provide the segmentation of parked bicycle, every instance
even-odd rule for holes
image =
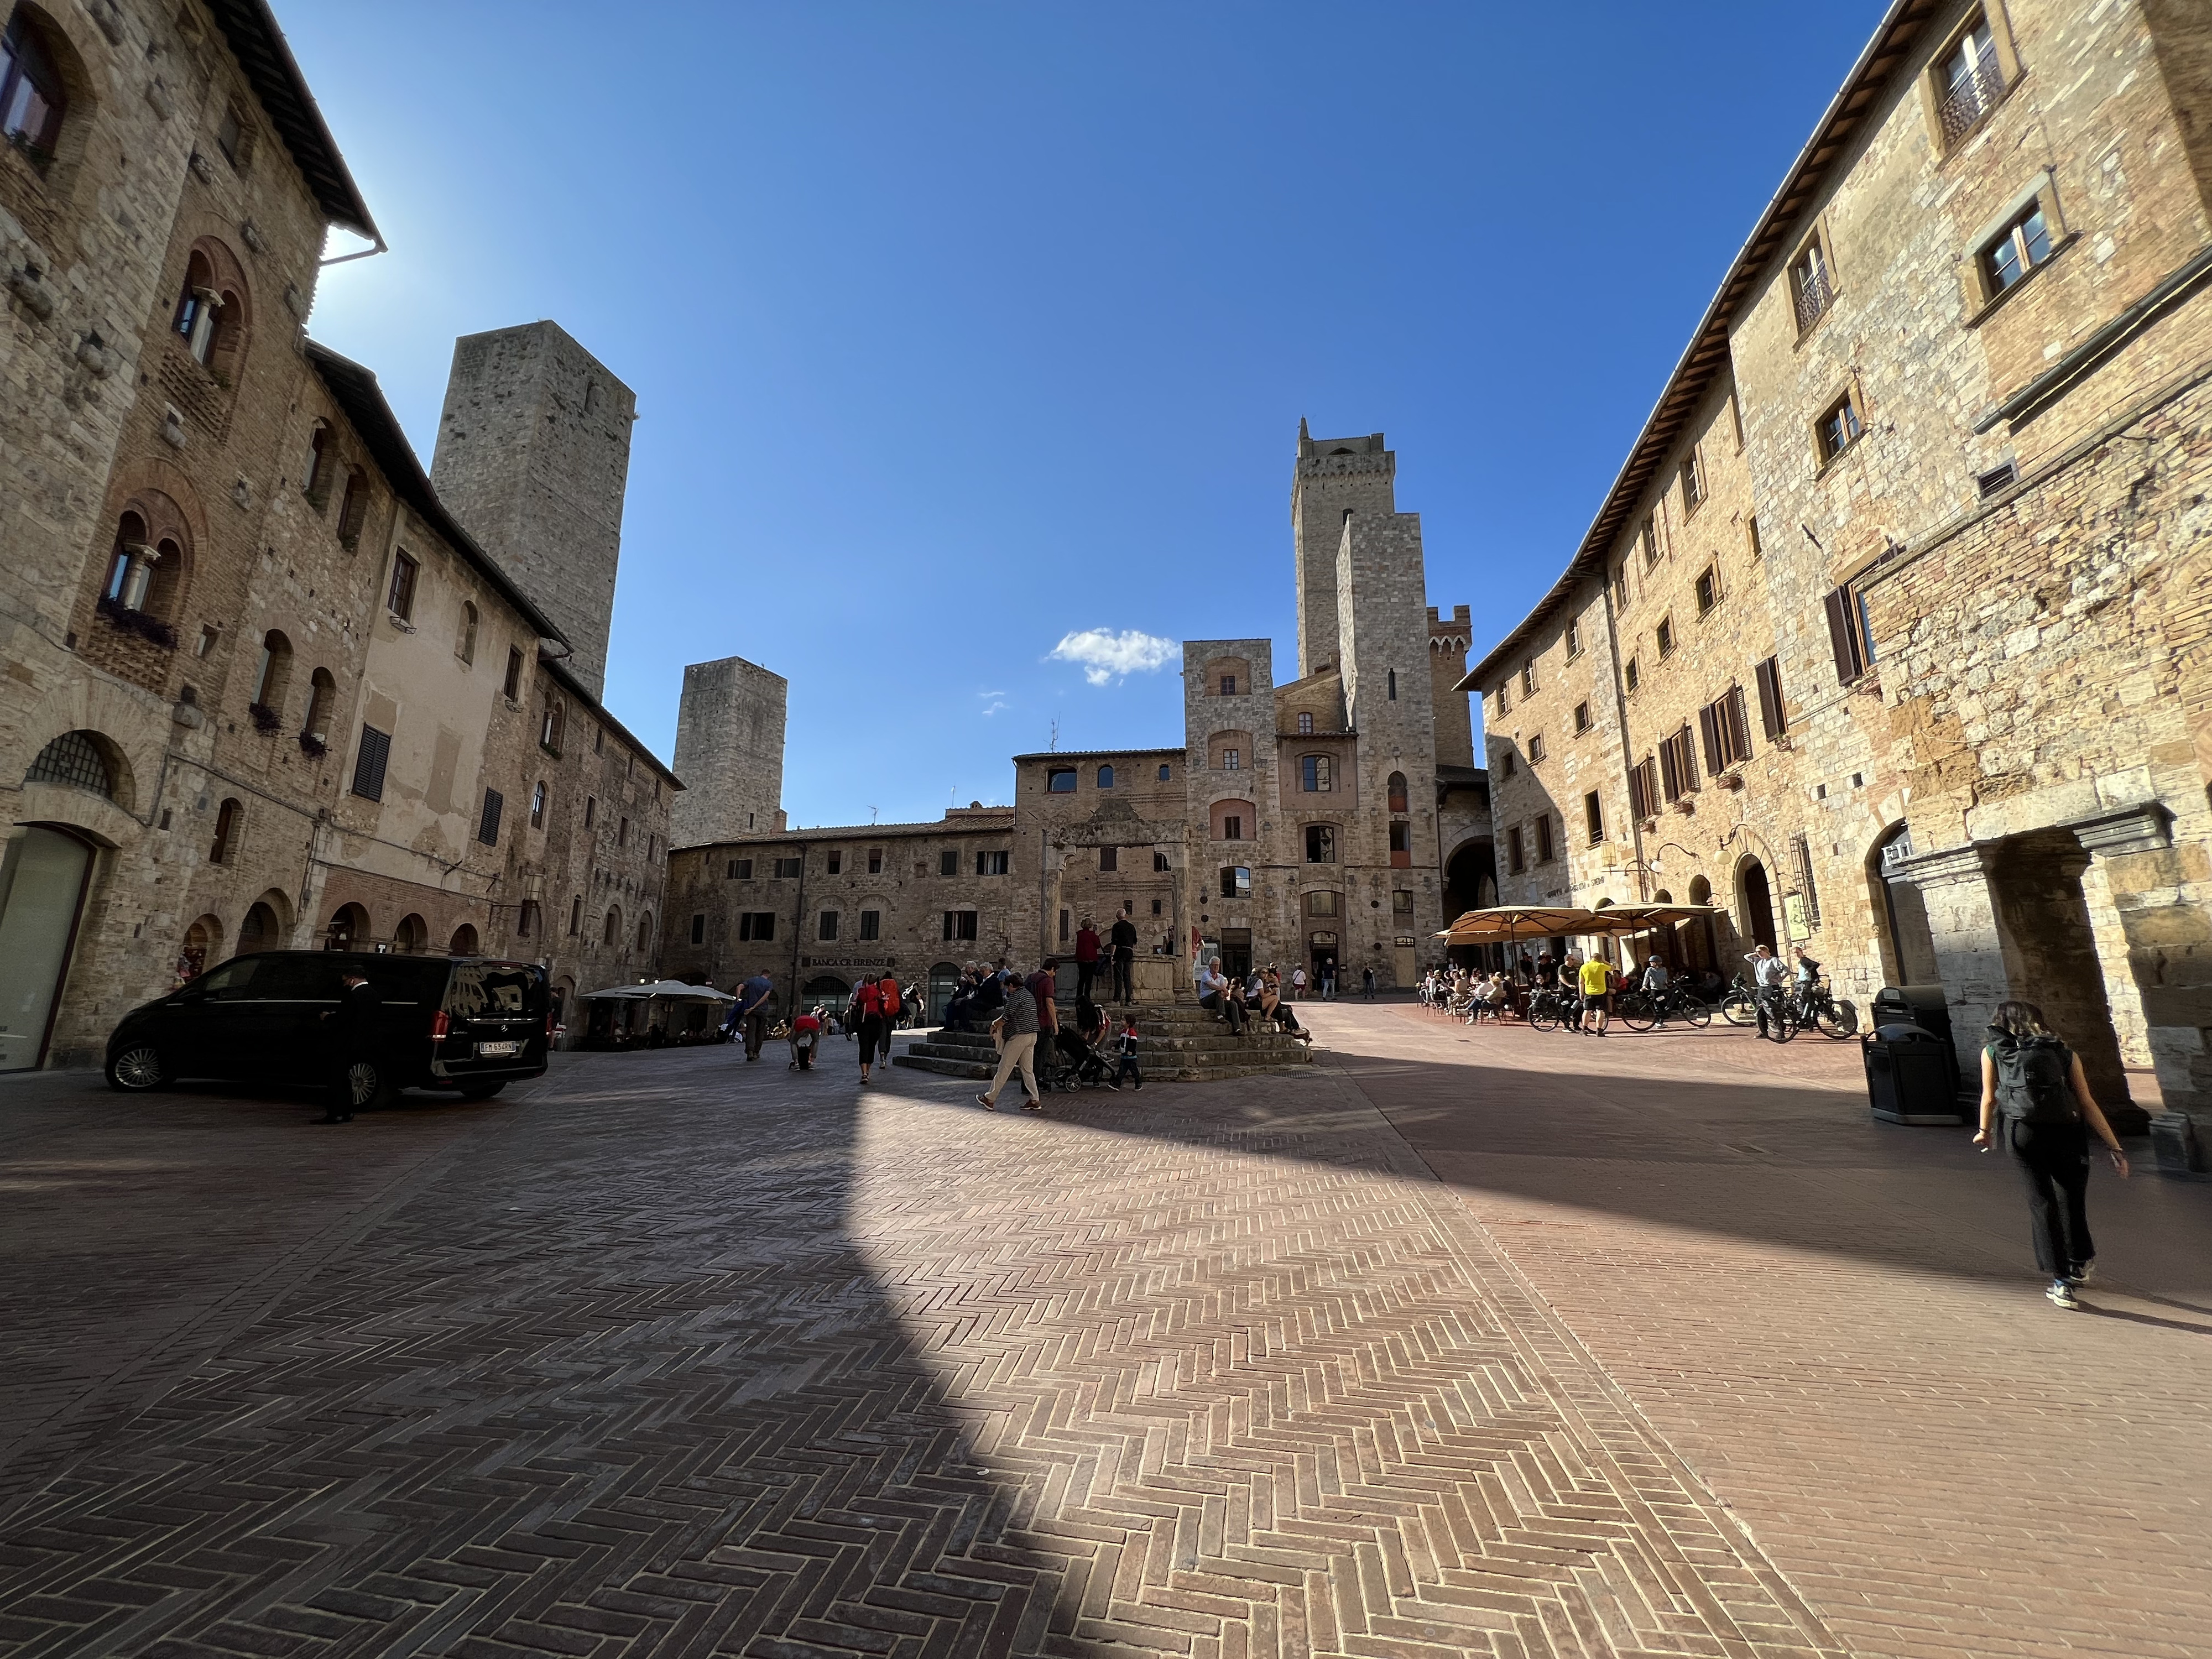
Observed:
[[[1793,989],[1789,999],[1798,1024],[1814,1026],[1832,1040],[1844,1040],[1858,1033],[1860,1016],[1854,1002],[1835,999],[1826,983],[1817,981],[1810,987]]]
[[[1719,1004],[1721,1015],[1732,1025],[1747,1026],[1755,1024],[1757,1019],[1757,993],[1742,973],[1739,971],[1723,996]]]
[[[1631,990],[1621,993],[1616,1000],[1617,1012],[1624,1025],[1640,1032],[1672,1020],[1680,1020],[1699,1029],[1711,1024],[1711,1008],[1699,995],[1687,988],[1670,984],[1656,991]]]

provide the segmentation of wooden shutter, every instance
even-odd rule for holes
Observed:
[[[497,790],[487,788],[484,796],[478,834],[479,842],[488,846],[496,845],[503,811],[503,794]]]
[[[1756,679],[1761,707],[1763,732],[1768,739],[1774,739],[1785,732],[1787,722],[1779,677],[1778,657],[1771,656],[1757,665]]]
[[[1697,790],[1699,781],[1697,767],[1695,745],[1686,721],[1678,732],[1675,741],[1678,746],[1678,767],[1682,787],[1686,793]]]
[[[1632,815],[1638,819],[1650,816],[1651,810],[1647,798],[1644,768],[1639,764],[1628,768],[1627,781]]]
[[[1740,684],[1732,685],[1723,702],[1723,710],[1732,758],[1737,762],[1747,760],[1752,754],[1745,698]]]
[[[1658,753],[1664,796],[1670,802],[1679,798],[1683,791],[1676,763],[1674,739],[1669,738],[1661,741]]]
[[[1852,599],[1848,588],[1838,587],[1826,596],[1825,607],[1839,684],[1849,684],[1859,678],[1865,667],[1853,614]]]
[[[1801,897],[1807,920],[1814,926],[1818,926],[1821,918],[1814,872],[1813,861],[1808,838],[1802,833],[1793,838],[1793,848],[1797,864]]]
[[[1728,757],[1724,749],[1721,721],[1722,703],[1717,701],[1699,709],[1699,724],[1703,738],[1707,772],[1716,774],[1726,769]]]
[[[381,800],[391,739],[389,734],[364,725],[351,789],[353,794],[373,800]]]

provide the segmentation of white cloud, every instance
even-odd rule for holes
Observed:
[[[987,718],[1011,706],[1006,700],[1006,693],[1002,690],[985,690],[975,694],[979,701],[984,704],[980,712]]]
[[[1174,641],[1134,630],[1087,629],[1066,634],[1048,654],[1051,659],[1081,664],[1087,682],[1100,687],[1131,673],[1158,671],[1171,660],[1177,647]]]

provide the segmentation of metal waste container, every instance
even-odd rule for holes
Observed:
[[[1871,1114],[1882,1121],[1910,1125],[1936,1124],[1955,1125],[1966,1121],[1953,1084],[1953,1067],[1946,1039],[1915,1024],[1895,1023],[1879,1025],[1862,1040]]]
[[[1886,1024],[1914,1025],[1941,1038],[1949,1065],[1950,1091],[1959,1092],[1962,1081],[1958,1048],[1943,986],[1939,983],[1881,988],[1875,997],[1871,1024],[1877,1028]]]

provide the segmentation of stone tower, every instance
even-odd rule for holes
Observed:
[[[1294,558],[1297,591],[1297,674],[1304,679],[1339,658],[1338,552],[1346,514],[1356,513],[1371,519],[1385,518],[1395,512],[1395,458],[1379,433],[1357,438],[1314,440],[1301,419],[1294,475],[1292,505]]]
[[[1472,711],[1468,694],[1455,689],[1466,674],[1471,630],[1469,606],[1461,604],[1449,617],[1441,617],[1436,607],[1427,608],[1432,701],[1435,711],[1435,758],[1438,765],[1474,766]]]
[[[554,322],[547,320],[461,337],[457,340],[433,463],[432,483],[459,520],[569,639],[574,650],[566,665],[599,698],[603,694],[635,398],[632,392]]]
[[[672,807],[671,845],[692,846],[781,828],[780,805],[787,714],[788,680],[740,657],[687,665],[684,672],[673,769],[685,787]]]

